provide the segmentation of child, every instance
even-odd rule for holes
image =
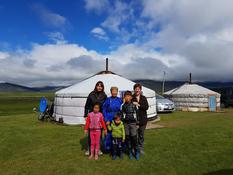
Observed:
[[[115,160],[117,156],[117,153],[120,157],[120,159],[123,159],[122,144],[125,140],[125,131],[124,127],[123,122],[122,122],[119,114],[116,114],[114,117],[114,119],[111,124],[110,124],[109,120],[106,124],[109,131],[112,131],[112,159]]]
[[[124,99],[125,101],[122,106],[121,111],[122,115],[122,119],[124,123],[126,138],[127,143],[129,152],[129,158],[132,159],[133,157],[132,151],[134,150],[136,160],[139,160],[140,154],[137,137],[137,121],[138,123],[137,114],[137,107],[133,104],[132,99],[132,92],[130,91],[126,91],[124,95]]]
[[[91,148],[91,152],[89,158],[89,159],[93,159],[91,158],[95,157],[95,160],[98,160],[98,155],[100,144],[100,140],[102,128],[104,129],[104,132],[106,135],[107,131],[106,126],[104,121],[102,113],[98,112],[100,111],[100,105],[99,103],[95,103],[93,107],[93,112],[90,112],[86,120],[85,130],[85,134],[89,133],[88,132],[88,130],[90,130]]]

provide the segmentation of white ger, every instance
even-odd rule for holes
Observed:
[[[221,94],[196,84],[191,84],[187,83],[179,87],[164,93],[164,95],[168,97],[175,103],[175,107],[177,110],[186,111],[190,111],[194,112],[201,111],[216,111],[220,110],[220,100]]]
[[[105,93],[110,97],[110,88],[113,86],[117,86],[119,90],[118,97],[122,97],[123,93],[127,90],[133,91],[134,82],[122,77],[107,70],[99,73],[91,77],[71,86],[58,91],[55,93],[54,110],[54,116],[57,122],[61,118],[63,118],[63,122],[70,125],[85,124],[84,113],[84,107],[88,96],[90,92],[94,90],[95,84],[99,81],[103,81],[105,88]],[[156,93],[152,90],[142,86],[142,92],[147,98],[149,104],[149,108],[147,112],[148,116],[148,119],[152,119],[157,117],[156,106]]]

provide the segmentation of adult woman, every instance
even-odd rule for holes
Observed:
[[[98,81],[95,86],[95,88],[88,96],[87,101],[86,99],[85,110],[84,117],[87,117],[87,114],[93,110],[93,105],[97,103],[99,103],[101,105],[100,108],[100,112],[102,112],[102,106],[107,97],[107,96],[104,91],[104,85],[102,81]]]
[[[118,88],[116,87],[111,87],[110,92],[111,90],[111,97],[108,97],[105,101],[103,105],[103,113],[105,121],[106,122],[112,122],[113,119],[116,114],[116,113],[120,112],[120,109],[123,102],[122,102],[121,98],[117,97],[118,93]],[[111,133],[112,132],[108,131],[107,136],[105,138],[104,147],[105,145],[105,150],[108,151],[111,149]]]
[[[144,147],[144,133],[147,123],[147,111],[149,107],[147,99],[143,94],[142,96],[142,88],[141,84],[138,83],[134,85],[134,93],[133,98],[132,100],[134,104],[138,107],[137,114],[139,121],[138,137],[138,141],[140,149],[141,154],[144,154],[143,145]]]
[[[94,104],[99,103],[100,105],[100,112],[102,112],[102,106],[107,97],[107,96],[104,91],[104,85],[102,81],[98,81],[95,86],[95,89],[89,94],[87,99],[86,101],[84,113],[84,117],[86,118],[88,114],[89,113],[93,111],[93,108]],[[85,154],[85,155],[89,155],[89,152],[90,138],[88,134],[88,149]],[[101,150],[100,152],[99,150],[99,154],[102,154]]]

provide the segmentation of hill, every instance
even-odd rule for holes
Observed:
[[[34,91],[33,88],[31,88],[24,86],[19,85],[5,82],[1,82],[3,83],[0,83],[0,92],[24,92],[29,91],[27,92],[32,92]]]
[[[64,86],[53,86],[37,87],[29,87],[15,84],[11,83],[4,82],[0,82],[0,92],[51,92],[56,91],[62,88],[64,88]]]
[[[53,92],[65,87],[67,86],[53,86],[35,87],[29,87],[15,84],[11,83],[4,82],[0,82],[0,92]],[[200,85],[213,90],[218,90],[224,88],[233,88],[233,82],[193,82]],[[158,93],[161,93],[162,89],[162,82],[160,81],[144,79],[140,79],[142,80],[132,80],[138,83],[140,83],[144,86],[154,90]],[[173,89],[182,85],[186,82],[184,81],[166,81],[165,84],[165,92],[169,90]]]
[[[204,87],[214,90],[224,88],[232,88],[233,86],[233,82],[192,82],[198,84]],[[144,86],[154,90],[158,93],[161,93],[162,89],[162,81],[149,80],[143,79],[145,80],[134,80],[135,82],[140,83]],[[180,86],[187,82],[183,81],[166,81],[165,84],[165,92]]]

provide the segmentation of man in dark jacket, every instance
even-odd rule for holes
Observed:
[[[137,117],[139,121],[138,137],[138,141],[140,149],[141,154],[144,154],[143,145],[144,147],[144,132],[146,128],[147,122],[147,111],[149,107],[147,99],[143,94],[142,96],[142,88],[141,84],[138,84],[138,83],[134,85],[134,93],[133,98],[132,100],[134,104],[138,107],[137,113]]]

